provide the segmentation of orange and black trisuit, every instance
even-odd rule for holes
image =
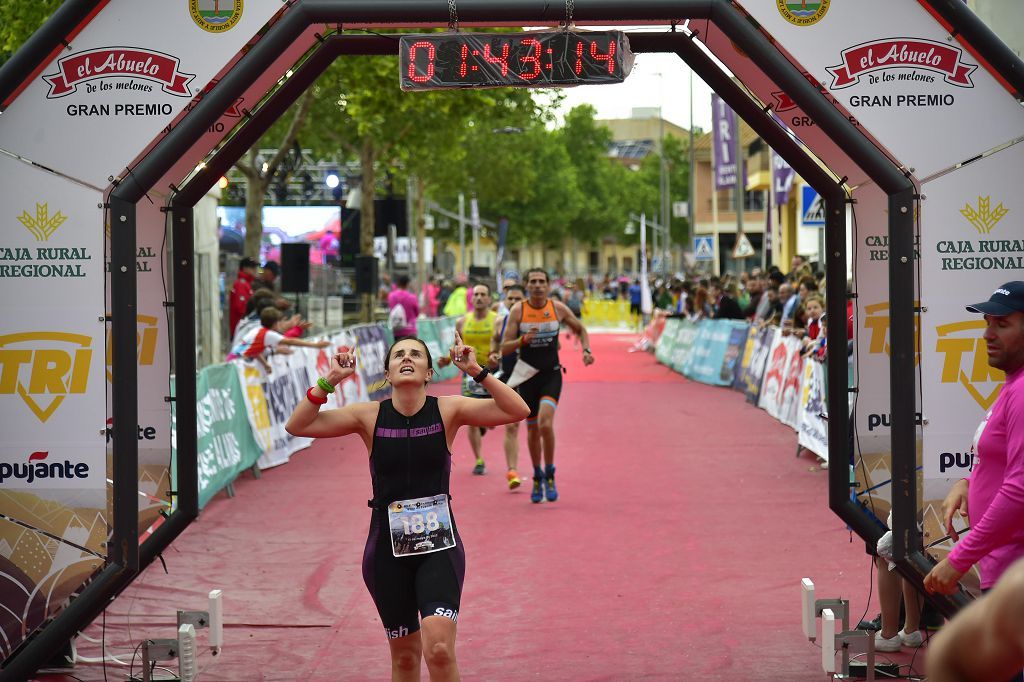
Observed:
[[[559,399],[562,385],[562,374],[558,354],[558,345],[560,325],[553,302],[549,298],[542,307],[536,308],[526,299],[522,304],[522,317],[519,327],[521,336],[533,333],[532,339],[519,350],[519,359],[538,370],[538,374],[523,382],[518,388],[519,393],[530,408],[528,423],[536,420],[541,402],[546,398],[556,407]]]

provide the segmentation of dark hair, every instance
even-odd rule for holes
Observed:
[[[276,276],[280,276],[280,267],[278,263],[273,260],[269,260],[263,265],[263,269],[272,273]]]
[[[550,279],[548,275],[547,271],[542,268],[531,268],[527,270],[525,278],[528,282],[532,273],[536,272],[544,274],[546,281],[550,282]]]
[[[389,371],[389,367],[390,355],[397,343],[409,340],[416,341],[422,345],[426,354],[428,365],[428,369],[433,369],[432,358],[427,344],[421,339],[415,336],[404,336],[394,341],[388,349],[384,361],[384,367],[385,371]]]
[[[513,290],[518,290],[525,298],[526,294],[526,289],[520,284],[514,284],[505,288],[505,292]]]
[[[480,281],[473,285],[473,290],[477,287],[482,286],[487,289],[487,295],[489,296],[493,293],[490,286],[487,282]],[[472,288],[471,291],[472,293]]]
[[[410,280],[409,276],[405,274],[401,274],[396,277],[396,282],[397,286],[403,288],[409,285]]]
[[[247,268],[259,268],[259,263],[251,257],[245,257],[240,260],[239,265],[239,270]]]
[[[282,314],[280,310],[273,306],[265,306],[260,311],[260,322],[263,327],[269,328],[282,319]]]

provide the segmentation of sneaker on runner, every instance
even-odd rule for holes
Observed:
[[[554,479],[552,476],[545,479],[545,495],[548,502],[555,502],[558,498],[558,494]]]
[[[540,503],[543,499],[544,495],[542,487],[542,479],[534,478],[533,481],[533,486],[531,494],[531,501],[534,503]]]
[[[507,473],[508,486],[510,490],[514,490],[521,485],[521,481],[516,470],[511,468]]]
[[[486,470],[485,463],[483,459],[477,460],[472,472],[475,475],[481,475],[485,474]]]

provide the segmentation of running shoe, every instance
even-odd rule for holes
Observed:
[[[485,474],[486,470],[485,463],[483,459],[478,459],[472,471],[473,475],[481,475]]]
[[[521,485],[521,480],[518,476],[517,470],[513,469],[509,469],[507,473],[508,486],[510,490],[514,490]]]
[[[558,493],[553,476],[545,479],[545,495],[548,502],[555,502],[558,498]]]
[[[534,503],[540,503],[544,497],[542,486],[542,479],[534,478],[533,481],[533,486],[531,494],[531,501]]]

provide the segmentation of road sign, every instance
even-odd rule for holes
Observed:
[[[804,184],[801,188],[801,224],[805,227],[824,227],[826,222],[825,215],[825,208],[821,196],[811,187]]]
[[[736,243],[733,249],[732,255],[734,259],[741,259],[754,256],[756,253],[751,243],[745,234],[741,232],[738,235]]]
[[[672,215],[676,218],[684,218],[688,217],[688,202],[684,201],[676,201],[672,203]]]
[[[701,237],[694,237],[694,256],[696,261],[713,261],[715,257],[714,236]]]

